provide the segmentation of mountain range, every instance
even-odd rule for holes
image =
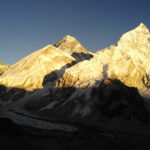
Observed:
[[[0,63],[0,117],[8,118],[17,124],[22,125],[29,126],[42,129],[59,130],[63,131],[74,132],[80,129],[80,124],[87,125],[101,126],[102,123],[108,122],[106,126],[111,123],[119,124],[122,122],[126,124],[143,125],[150,125],[150,69],[149,65],[150,61],[150,33],[147,27],[142,22],[138,27],[124,34],[120,39],[117,44],[101,50],[99,50],[93,53],[89,51],[75,38],[68,35],[54,45],[49,45],[25,57],[13,65],[9,66]]]

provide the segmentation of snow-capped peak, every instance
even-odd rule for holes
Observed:
[[[76,38],[69,35],[66,35],[63,39],[63,40],[68,41],[75,41],[76,39]]]
[[[149,31],[150,30],[146,27],[147,26],[142,23],[140,23],[139,26],[138,26],[134,29],[137,31],[148,33]]]

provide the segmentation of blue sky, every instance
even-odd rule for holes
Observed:
[[[28,55],[34,51],[39,49],[49,44],[53,44],[60,40],[67,34],[71,35],[75,37],[90,51],[95,51],[106,47],[117,42],[122,34],[136,27],[142,22],[150,29],[150,0],[0,0],[0,61],[9,64],[13,64],[22,58]]]

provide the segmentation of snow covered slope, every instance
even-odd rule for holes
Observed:
[[[56,48],[53,46],[49,45],[45,47],[20,60],[20,61],[10,67],[0,78],[0,83],[6,86],[6,87],[10,87],[24,89],[28,91],[30,91],[38,88],[42,88],[43,86],[43,81],[45,76],[53,71],[58,70],[60,70],[62,67],[67,68],[67,64],[71,64],[71,63],[76,60],[71,56]],[[54,80],[58,78],[60,76],[61,72],[56,72],[58,73],[55,73],[56,78],[55,76]]]

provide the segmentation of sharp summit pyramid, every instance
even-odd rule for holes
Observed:
[[[64,52],[65,52],[69,54],[77,60],[80,61],[87,59],[89,59],[93,56],[92,53],[85,49],[83,45],[81,45],[81,43],[75,38],[69,35],[65,36],[62,40],[55,44],[53,45],[58,48]]]

